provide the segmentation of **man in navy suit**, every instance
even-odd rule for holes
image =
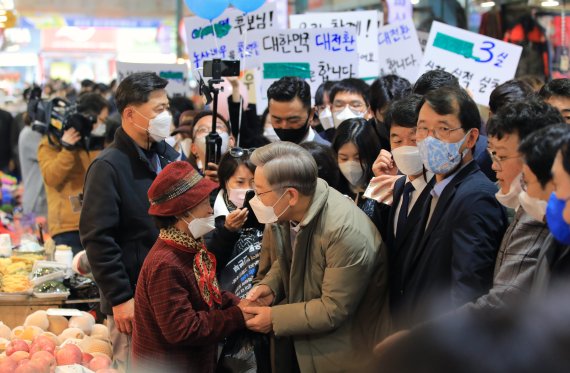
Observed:
[[[492,284],[493,270],[498,248],[508,223],[505,211],[495,198],[497,188],[482,172],[473,158],[474,148],[479,135],[480,117],[475,103],[462,88],[444,87],[427,93],[419,106],[416,139],[424,167],[435,174],[435,183],[422,208],[423,212],[419,222],[410,228],[414,241],[407,250],[402,269],[397,275],[400,289],[395,290],[400,302],[395,318],[399,327],[408,327],[433,317],[433,302],[437,301],[438,311],[443,312],[474,300],[488,291]]]

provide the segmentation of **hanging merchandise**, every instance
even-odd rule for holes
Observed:
[[[499,10],[494,8],[487,12],[482,15],[481,22],[479,30],[479,34],[485,35],[491,37],[498,39],[502,39],[503,35],[504,35],[502,22],[501,19],[501,14]]]
[[[505,41],[522,46],[523,50],[516,73],[516,77],[527,75],[534,75],[543,76],[550,79],[549,58],[548,52],[549,48],[544,28],[539,24],[530,12],[522,17],[513,27],[506,31],[504,38]]]

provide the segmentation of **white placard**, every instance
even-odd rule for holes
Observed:
[[[156,64],[130,63],[117,61],[116,63],[118,78],[119,82],[131,74],[139,72],[154,72],[161,77],[169,81],[166,90],[169,96],[180,95],[185,95],[189,92],[188,75],[188,68],[186,64]]]
[[[396,74],[407,79],[412,83],[416,82],[421,65],[422,55],[421,46],[412,20],[395,23],[381,27],[378,34],[378,42],[380,54],[380,75]]]
[[[404,21],[413,20],[412,16],[413,10],[413,6],[410,0],[387,0],[388,14],[388,23],[390,24]]]
[[[356,40],[354,28],[338,28],[334,29],[296,29],[284,30],[278,33],[269,32],[258,40],[263,57],[263,63],[255,81],[257,89],[257,102],[258,112],[262,113],[267,106],[267,88],[275,81],[284,76],[298,76],[306,79],[310,86],[313,97],[319,85],[328,80],[340,80],[352,77],[358,77],[359,64],[356,49]]]
[[[257,34],[281,28],[277,19],[276,4],[267,3],[256,11],[246,14],[235,8],[227,8],[222,15],[211,22],[199,17],[188,17],[184,19],[186,35],[186,46],[192,70],[203,67],[203,60],[210,60],[214,58],[224,59],[241,60],[241,70],[247,69],[259,66],[260,60],[260,51],[256,36]]]
[[[479,104],[488,106],[490,94],[495,87],[506,81],[514,78],[522,51],[522,47],[441,23],[433,22],[421,67],[421,73],[435,69],[442,69],[456,76],[463,87],[468,89],[473,95],[474,100]]]
[[[351,27],[356,31],[357,49],[359,57],[359,77],[369,81],[378,78],[379,68],[379,54],[375,39],[378,33],[379,17],[377,11],[354,11],[351,12],[310,13],[290,16],[290,26],[292,29],[297,28],[328,28]]]

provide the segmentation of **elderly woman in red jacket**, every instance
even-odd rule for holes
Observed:
[[[154,217],[160,231],[159,237],[146,258],[138,279],[135,298],[135,319],[132,340],[135,371],[194,372],[215,372],[216,366],[218,343],[233,332],[245,328],[244,316],[241,308],[245,307],[247,301],[241,301],[233,294],[220,290],[216,277],[216,259],[207,249],[201,237],[214,228],[213,212],[207,197],[218,185],[202,177],[189,163],[180,161],[169,164],[157,177],[147,192],[151,205],[148,213]]]

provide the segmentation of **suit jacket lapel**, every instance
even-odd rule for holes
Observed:
[[[456,192],[457,187],[470,174],[480,169],[475,161],[471,161],[456,175],[444,189],[440,196],[432,216],[420,242],[419,246],[414,247],[409,254],[407,261],[406,276],[413,267],[415,262],[419,259],[427,244],[433,231],[439,224],[442,217],[447,210],[447,206],[452,199]],[[422,225],[424,228],[429,216],[432,198],[427,198],[425,206],[425,213],[423,214]]]
[[[387,236],[386,241],[389,247],[393,252],[396,247],[396,243],[394,233],[394,229],[395,215],[396,209],[400,201],[403,191],[405,185],[406,177],[401,177],[395,182],[394,188],[393,203],[390,209],[389,218],[387,223],[388,225],[386,232]]]
[[[402,236],[398,238],[395,247],[399,248],[399,247],[405,240],[408,236],[418,229],[422,230],[420,233],[420,238],[423,234],[423,231],[425,228],[425,226],[418,226],[423,217],[426,210],[426,202],[428,198],[431,204],[431,191],[435,182],[435,176],[430,180],[429,180],[426,186],[421,193],[416,202],[409,213],[407,223],[404,229]],[[428,203],[427,209],[429,215],[429,209],[430,205]]]

